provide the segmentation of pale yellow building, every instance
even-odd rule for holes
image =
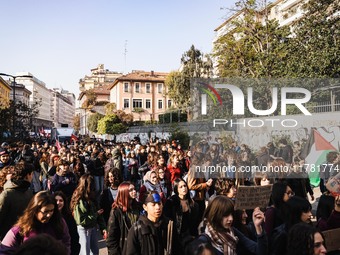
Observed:
[[[3,109],[9,107],[10,97],[11,88],[7,82],[0,76],[0,109]]]

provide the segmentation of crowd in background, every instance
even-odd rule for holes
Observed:
[[[286,139],[279,140],[277,144],[271,142],[254,153],[246,144],[238,145],[236,141],[226,145],[219,142],[211,143],[204,139],[185,151],[178,141],[153,140],[143,145],[137,138],[130,142],[114,144],[108,141],[76,142],[72,144],[63,144],[61,148],[45,143],[2,143],[0,150],[0,254],[23,254],[24,249],[33,251],[32,245],[38,245],[41,250],[50,249],[51,254],[99,254],[97,229],[105,238],[109,254],[274,254],[326,254],[325,241],[321,231],[340,228],[340,196],[328,192],[325,186],[332,173],[320,176],[322,180],[320,187],[322,192],[316,215],[316,220],[312,225],[312,208],[308,199],[314,200],[314,194],[304,167],[304,160],[300,157],[301,147],[299,141],[289,145]],[[265,185],[272,184],[272,195],[267,207],[250,210],[234,210],[238,185]],[[260,169],[265,166],[284,166],[290,168],[289,175],[284,175],[259,172],[253,173],[228,172],[223,175],[196,175],[194,165],[224,165],[229,169],[244,166],[256,166]],[[328,152],[327,161],[336,166],[340,162],[339,152]],[[46,248],[46,242],[56,249]]]

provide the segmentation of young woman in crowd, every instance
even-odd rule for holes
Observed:
[[[174,221],[174,232],[176,230],[173,250],[174,254],[180,254],[184,250],[187,243],[193,240],[194,237],[197,236],[197,228],[199,224],[200,219],[198,219],[198,204],[194,200],[190,198],[190,194],[188,190],[187,184],[184,180],[180,179],[176,179],[174,182],[174,194],[166,201],[164,209],[164,214],[169,218]]]
[[[219,195],[214,198],[209,204],[204,214],[204,220],[202,223],[200,228],[201,234],[198,239],[203,243],[210,243],[214,249],[214,254],[218,255],[229,254],[241,254],[240,249],[241,247],[254,254],[261,255],[266,255],[268,248],[267,236],[261,226],[264,220],[264,214],[259,208],[255,208],[252,217],[256,232],[257,243],[247,237],[238,230],[232,227],[233,222],[234,204],[228,197]]]
[[[115,199],[117,197],[118,191],[118,186],[119,186],[121,182],[120,178],[119,169],[115,168],[111,168],[106,174],[105,179],[105,186],[102,193],[100,197],[99,207],[103,209],[104,210],[103,215],[105,222],[106,223],[107,223],[109,218],[111,209]]]
[[[325,245],[325,241],[322,233],[312,226],[308,224],[304,223],[298,223],[291,228],[288,235],[287,254],[292,255],[325,255],[327,252]]]
[[[47,181],[49,177],[48,171],[49,159],[49,155],[46,153],[42,153],[40,160],[39,160],[41,172],[40,170],[40,176],[39,178],[42,184],[42,186],[43,190],[47,190]]]
[[[71,255],[78,255],[80,251],[79,236],[78,232],[77,231],[77,226],[75,221],[70,211],[69,204],[65,195],[62,191],[58,191],[53,194],[53,196],[56,201],[58,209],[65,221],[68,227],[68,229],[71,239]]]
[[[157,174],[157,178],[158,178],[161,189],[163,192],[165,198],[166,198],[170,197],[172,190],[171,184],[169,178],[168,180],[168,176],[166,174],[166,168],[164,168],[160,166],[159,168],[155,170]]]
[[[174,180],[182,177],[182,173],[180,168],[178,167],[179,159],[176,153],[173,153],[170,157],[169,162],[170,160],[170,162],[167,168],[169,169],[171,175],[170,180],[170,181],[173,185]]]
[[[45,233],[60,241],[60,245],[64,245],[67,249],[70,255],[70,237],[67,226],[59,211],[55,200],[48,191],[40,191],[32,198],[22,216],[18,220],[16,224],[10,229],[4,238],[1,243],[0,254],[11,254],[25,241],[40,234]]]
[[[235,200],[237,192],[236,186],[235,184],[235,180],[233,179],[218,178],[215,183],[214,186],[216,193],[216,195],[224,195],[231,199],[231,200]]]
[[[277,227],[284,223],[284,215],[286,214],[285,209],[285,204],[294,194],[290,187],[284,182],[278,182],[274,184],[273,185],[271,197],[271,205],[266,209],[265,214],[265,220],[264,227],[266,232],[268,236],[271,236],[272,231]]]
[[[77,228],[80,239],[81,248],[80,253],[82,255],[89,255],[91,251],[95,255],[99,254],[98,242],[97,233],[97,224],[98,224],[103,235],[106,239],[106,228],[104,220],[101,214],[105,211],[103,209],[97,210],[96,193],[94,179],[90,174],[85,174],[80,178],[79,183],[76,189],[73,194],[71,201],[71,209],[77,225]]]
[[[118,255],[122,254],[124,247],[126,243],[128,232],[132,225],[137,221],[142,210],[142,207],[140,203],[136,201],[137,192],[136,191],[134,185],[129,182],[124,182],[119,185],[118,190],[117,196],[113,204],[107,227],[108,229],[108,234],[106,242],[108,250],[108,255]]]
[[[287,213],[285,214],[285,218],[284,223],[279,226],[272,231],[271,238],[271,246],[270,250],[272,255],[286,255],[287,249],[287,244],[288,234],[291,228],[296,224],[302,222],[307,223],[311,223],[312,212],[311,214],[312,207],[308,200],[300,197],[294,196],[289,199],[286,203],[287,209]]]
[[[162,197],[162,201],[165,202],[165,197],[162,189],[158,179],[156,171],[153,170],[149,170],[145,175],[143,179],[144,180],[144,184],[140,187],[139,201],[142,201],[144,197],[147,192],[154,191],[158,192],[161,196]]]

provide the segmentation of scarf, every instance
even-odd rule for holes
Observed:
[[[229,232],[226,231],[222,233],[217,231],[211,226],[209,222],[206,222],[205,234],[206,234],[210,237],[212,246],[220,252],[224,254],[225,255],[236,255],[236,247],[238,240],[238,239],[235,235],[232,229],[231,228]]]

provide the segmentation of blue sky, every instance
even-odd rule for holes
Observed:
[[[137,70],[169,72],[178,68],[182,54],[189,49],[192,44],[205,53],[211,52],[214,29],[224,21],[229,11],[223,8],[233,7],[235,0],[170,0],[166,1],[158,0],[57,0],[4,0],[1,4],[1,13],[0,17],[2,37],[0,41],[0,72],[11,74],[23,71],[29,71],[36,77],[46,83],[48,88],[61,87],[74,93],[78,97],[78,80],[90,74],[90,69],[94,68],[102,62],[107,70],[125,72]],[[124,56],[125,41],[127,41],[126,65]]]

